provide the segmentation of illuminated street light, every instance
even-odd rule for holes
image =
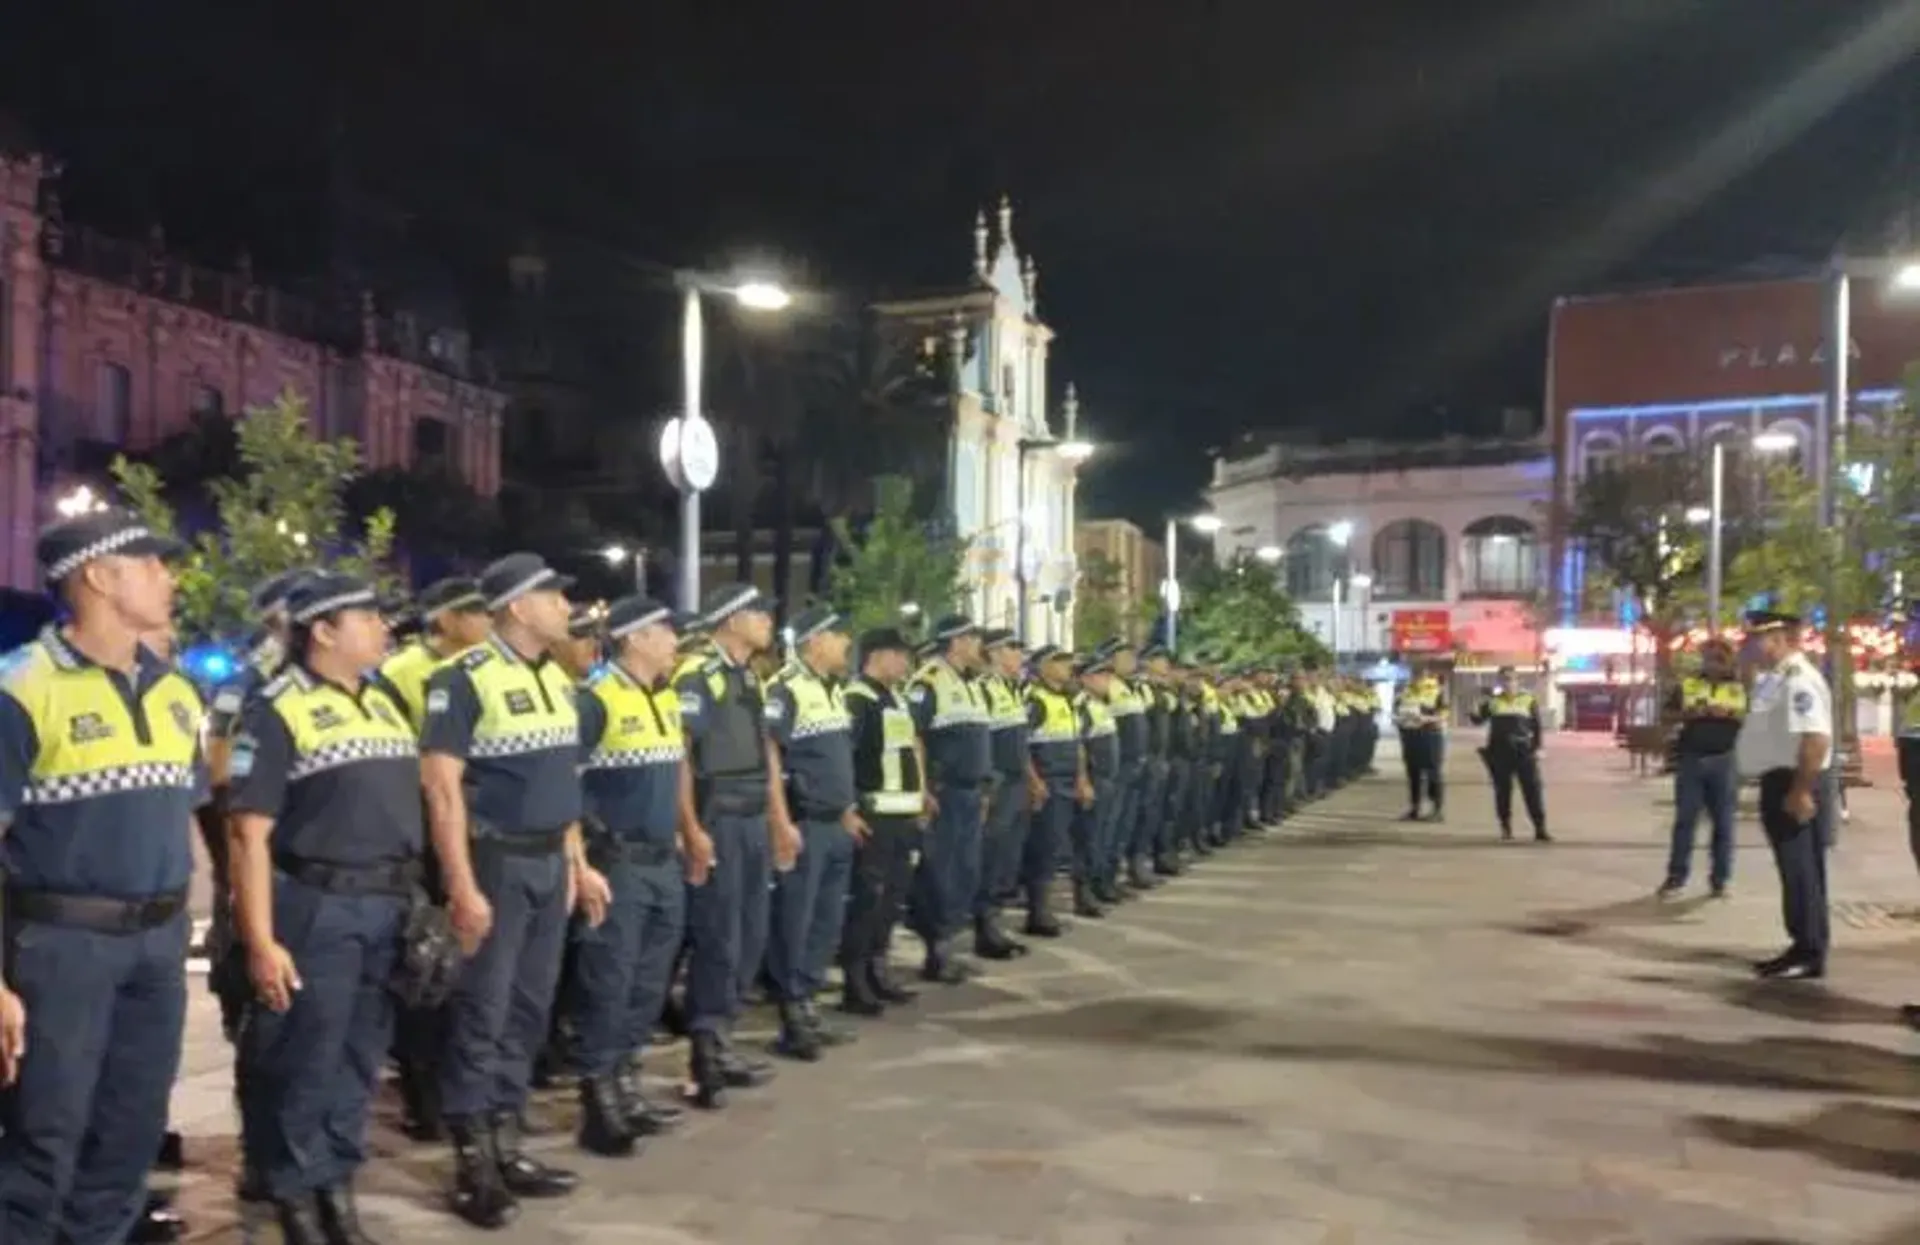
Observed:
[[[1351,583],[1355,589],[1365,590],[1371,587],[1372,579],[1370,574],[1363,572],[1351,576]]]
[[[1218,515],[1211,513],[1203,513],[1192,516],[1189,521],[1196,531],[1206,535],[1212,535],[1220,531],[1224,525],[1223,521]]]
[[[85,514],[99,512],[108,509],[107,503],[96,495],[89,486],[81,485],[56,501],[56,512],[64,518],[75,518]]]
[[[625,562],[627,551],[624,546],[617,544],[610,544],[601,549],[601,555],[609,565],[617,566]]]
[[[1758,434],[1753,438],[1752,445],[1755,450],[1764,453],[1788,452],[1798,447],[1798,438],[1791,433],[1780,431]]]
[[[1350,521],[1343,520],[1335,523],[1327,528],[1327,536],[1336,545],[1344,547],[1350,542],[1354,532],[1354,524]]]
[[[751,310],[773,312],[785,310],[793,301],[790,292],[777,283],[766,281],[747,281],[731,290],[731,294],[740,305]]]
[[[1270,544],[1259,547],[1256,551],[1255,555],[1258,560],[1269,565],[1276,564],[1281,561],[1284,555],[1284,550],[1279,546]]]
[[[1906,262],[1896,269],[1891,278],[1890,283],[1893,287],[1905,291],[1920,291],[1920,262]]]
[[[629,548],[619,543],[611,543],[601,548],[600,555],[611,567],[618,567],[631,558],[632,562],[635,591],[644,595],[646,587],[645,549],[641,547]]]
[[[1093,456],[1096,447],[1091,442],[1075,439],[1055,443],[1054,451],[1063,461],[1076,466],[1085,462]]]
[[[1689,523],[1698,525],[1710,522],[1714,514],[1710,507],[1697,505],[1688,508],[1685,513],[1685,518]]]

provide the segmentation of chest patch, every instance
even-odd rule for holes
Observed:
[[[197,733],[197,725],[194,720],[192,712],[186,702],[174,701],[169,704],[169,711],[172,721],[182,735],[192,735]]]
[[[321,731],[333,730],[345,724],[345,719],[334,707],[322,705],[312,710],[310,714],[311,723],[314,729]]]
[[[506,692],[504,702],[509,713],[516,716],[531,714],[535,712],[535,703],[531,694],[524,690],[517,689]]]
[[[102,741],[113,737],[114,731],[101,715],[88,712],[77,714],[70,719],[69,732],[69,741],[73,744],[82,744]]]

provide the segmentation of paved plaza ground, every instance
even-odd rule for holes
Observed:
[[[568,1202],[530,1208],[503,1240],[822,1245],[1166,1242],[1170,1245],[1828,1245],[1920,1243],[1920,1068],[1895,1006],[1920,994],[1920,929],[1903,910],[1920,899],[1900,801],[1876,757],[1877,788],[1858,792],[1834,860],[1837,945],[1827,983],[1757,984],[1746,961],[1780,949],[1777,894],[1766,850],[1749,816],[1731,900],[1655,904],[1670,805],[1664,780],[1636,777],[1604,742],[1556,737],[1546,758],[1555,846],[1494,841],[1488,791],[1469,747],[1455,749],[1448,823],[1402,826],[1398,763],[1189,877],[969,987],[933,990],[818,1066],[783,1068],[780,1080],[623,1163],[578,1157],[562,1133],[539,1142],[586,1172],[586,1188]],[[201,1237],[232,1239],[232,1133],[225,1054],[209,1000],[197,997],[176,1114],[190,1148],[181,1204]],[[445,1154],[405,1144],[387,1117],[377,1129],[382,1160],[365,1176],[366,1207],[385,1242],[478,1239],[439,1208]],[[680,1052],[651,1055],[650,1070],[670,1076]],[[541,1111],[563,1121],[572,1107],[556,1098]]]

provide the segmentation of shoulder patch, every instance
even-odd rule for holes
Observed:
[[[908,689],[907,697],[910,702],[917,705],[925,702],[931,694],[931,689],[926,683],[916,682]]]
[[[258,745],[252,735],[243,733],[234,737],[231,744],[228,766],[230,777],[237,779],[247,777],[253,768]]]
[[[262,694],[270,699],[281,695],[294,685],[293,674],[289,671],[277,675],[262,687]],[[239,688],[234,688],[235,694],[239,695]]]
[[[435,715],[447,712],[450,706],[450,695],[445,689],[435,689],[429,692],[425,700],[424,710],[427,715]]]
[[[231,715],[239,712],[243,704],[243,698],[238,688],[227,684],[216,691],[212,701],[212,710],[217,713]]]
[[[1796,713],[1805,714],[1813,711],[1815,699],[1811,691],[1806,689],[1796,689],[1793,694],[1792,707]]]

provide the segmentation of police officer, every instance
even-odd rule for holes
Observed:
[[[602,632],[607,610],[605,602],[574,604],[569,615],[567,637],[554,648],[554,658],[576,682],[584,682],[600,663],[602,656]]]
[[[575,1174],[538,1162],[522,1148],[522,1119],[533,1061],[546,1036],[571,909],[577,906],[597,922],[610,898],[606,881],[586,860],[581,830],[581,787],[577,774],[578,725],[573,682],[549,654],[568,634],[567,580],[531,553],[515,553],[485,568],[479,583],[494,624],[488,639],[429,678],[421,763],[432,837],[455,928],[471,957],[448,1005],[448,1042],[441,1066],[442,1108],[455,1151],[454,1211],[478,1227],[501,1227],[517,1213],[518,1199],[564,1196],[577,1185]]]
[[[1236,686],[1235,678],[1216,665],[1209,668],[1205,686],[1212,728],[1208,758],[1209,798],[1202,811],[1202,828],[1198,844],[1203,852],[1220,847],[1239,832],[1240,722],[1234,701]]]
[[[1266,710],[1266,750],[1259,781],[1258,817],[1262,823],[1271,826],[1280,824],[1286,817],[1286,790],[1289,774],[1289,759],[1291,742],[1285,710],[1286,693],[1274,668],[1259,671],[1258,685]]]
[[[677,679],[676,689],[691,757],[697,823],[713,843],[713,865],[704,884],[689,886],[687,911],[688,975],[686,1006],[692,1039],[691,1068],[696,1104],[709,1109],[723,1105],[725,1089],[761,1085],[773,1075],[764,1062],[741,1057],[731,1046],[731,1027],[743,997],[757,976],[766,944],[772,874],[793,867],[803,841],[789,814],[776,749],[767,734],[761,686],[746,664],[773,644],[772,601],[751,586],[736,583],[713,591],[701,609],[712,635],[713,650],[695,670]]]
[[[1709,815],[1712,829],[1709,882],[1713,898],[1724,898],[1730,881],[1735,841],[1735,805],[1739,781],[1734,765],[1733,748],[1747,709],[1747,694],[1738,674],[1731,645],[1717,637],[1700,646],[1701,671],[1683,678],[1669,698],[1668,709],[1684,721],[1676,742],[1675,809],[1670,858],[1659,896],[1671,899],[1684,891],[1689,877],[1696,823],[1703,809]]]
[[[887,967],[888,949],[912,875],[912,855],[925,824],[924,749],[901,690],[912,663],[908,642],[898,630],[889,628],[866,631],[859,640],[861,672],[846,688],[845,701],[850,721],[854,782],[867,833],[855,846],[852,881],[841,944],[842,1010],[854,1015],[879,1016],[887,1006],[912,1003],[915,993],[894,983]]]
[[[973,899],[974,952],[983,959],[1004,960],[1026,954],[1026,946],[1004,933],[999,916],[1003,899],[1016,888],[1029,810],[1035,794],[1030,786],[1027,762],[1027,721],[1022,674],[1023,652],[1012,630],[990,628],[982,633],[984,669],[976,683],[985,696],[990,730],[991,780],[984,819],[979,880]]]
[[[1511,822],[1513,785],[1517,781],[1537,842],[1552,842],[1548,832],[1537,759],[1543,735],[1535,697],[1517,684],[1513,667],[1500,667],[1492,690],[1481,698],[1471,716],[1471,722],[1488,726],[1486,744],[1479,750],[1492,779],[1496,814],[1505,841],[1514,838]]]
[[[200,752],[201,700],[188,680],[142,647],[139,635],[170,625],[174,581],[162,560],[180,547],[117,508],[53,524],[38,538],[37,560],[71,620],[42,634],[0,685],[0,921],[4,922],[4,982],[0,988],[0,1182],[0,1239],[11,1245],[119,1245],[145,1207],[145,1178],[165,1132],[169,1096],[179,1064],[185,1009],[192,812],[208,795]]]
[[[1395,704],[1395,723],[1398,728],[1409,793],[1409,806],[1401,821],[1421,820],[1423,801],[1431,805],[1431,820],[1443,821],[1444,793],[1443,773],[1446,719],[1449,709],[1445,685],[1430,668],[1423,670],[1403,688]]]
[[[248,701],[232,753],[232,881],[237,925],[255,998],[242,1033],[242,1140],[249,1168],[258,1173],[274,1203],[287,1244],[367,1245],[353,1200],[352,1179],[366,1158],[364,1137],[371,1100],[392,1036],[393,1007],[389,990],[408,910],[421,871],[422,819],[419,764],[414,732],[399,705],[365,677],[385,653],[387,634],[372,585],[348,575],[307,576],[288,596],[290,664]]]
[[[907,697],[925,744],[929,770],[927,778],[934,811],[923,845],[910,899],[910,920],[927,947],[921,976],[930,981],[956,985],[971,974],[954,952],[953,938],[970,918],[979,881],[985,791],[992,776],[990,726],[985,690],[971,678],[980,666],[980,630],[964,615],[949,615],[935,622],[931,639],[940,651],[915,674]]]
[[[637,1138],[662,1132],[680,1122],[680,1109],[646,1100],[639,1087],[638,1059],[661,1013],[684,931],[686,886],[704,884],[712,864],[712,843],[691,817],[691,782],[677,697],[668,682],[676,651],[675,619],[667,605],[636,595],[613,602],[604,617],[610,659],[587,684],[579,700],[583,795],[589,859],[607,878],[612,894],[605,921],[576,929],[573,1061],[581,1083],[580,1145],[610,1157],[633,1152]]]
[[[414,610],[421,630],[380,663],[373,680],[400,706],[417,735],[424,723],[428,681],[437,668],[484,641],[492,623],[477,581],[470,577],[451,577],[434,582],[420,593]],[[446,1009],[404,1007],[396,1018],[395,1052],[403,1109],[403,1130],[416,1141],[437,1141],[442,1133],[437,1062],[446,1040]],[[423,889],[434,902],[444,902],[438,865],[427,843],[423,847]]]
[[[1160,805],[1164,792],[1166,736],[1166,716],[1157,691],[1144,677],[1139,650],[1129,640],[1121,639],[1112,646],[1115,685],[1124,688],[1124,701],[1116,696],[1116,713],[1124,706],[1127,712],[1116,717],[1122,733],[1123,777],[1129,787],[1121,830],[1116,835],[1125,886],[1133,892],[1143,893],[1158,886],[1152,870],[1154,847],[1161,822]],[[1133,735],[1133,753],[1126,753],[1129,735]]]
[[[826,606],[814,606],[802,612],[791,624],[792,657],[771,681],[766,694],[766,721],[784,771],[788,806],[801,830],[803,845],[795,866],[777,877],[772,896],[772,922],[767,961],[780,1018],[776,1051],[802,1061],[818,1060],[823,1049],[851,1036],[824,1023],[813,1000],[823,986],[841,936],[855,848],[871,831],[856,800],[850,718],[843,692],[851,642],[844,618]]]
[[[1104,837],[1104,849],[1093,879],[1095,901],[1107,905],[1117,904],[1134,895],[1124,868],[1132,861],[1133,846],[1147,775],[1147,746],[1146,699],[1130,678],[1137,669],[1137,653],[1130,641],[1114,636],[1100,645],[1100,654],[1108,668],[1104,697],[1107,711],[1114,724],[1118,753],[1112,809]]]
[[[1112,835],[1118,798],[1120,755],[1117,725],[1110,707],[1112,659],[1096,651],[1075,665],[1081,689],[1075,699],[1091,797],[1081,802],[1072,825],[1072,871],[1075,915],[1097,919],[1107,914],[1101,895],[1102,863],[1111,855],[1108,841]]]
[[[1789,945],[1782,954],[1755,965],[1762,978],[1800,979],[1824,977],[1830,934],[1826,873],[1826,845],[1821,832],[1825,774],[1832,761],[1833,715],[1829,684],[1799,648],[1800,618],[1786,613],[1756,610],[1746,616],[1747,634],[1756,641],[1762,674],[1753,690],[1750,709],[1735,739],[1739,772],[1759,779],[1760,818],[1779,870]]]
[[[1156,811],[1160,821],[1154,844],[1154,872],[1161,877],[1178,877],[1186,871],[1181,856],[1183,820],[1195,751],[1196,729],[1192,702],[1170,650],[1154,645],[1144,653],[1149,681],[1154,688],[1165,714],[1165,772]]]
[[[1056,939],[1064,931],[1051,912],[1050,891],[1060,845],[1070,837],[1078,810],[1092,805],[1094,793],[1087,771],[1081,718],[1072,686],[1073,654],[1047,644],[1036,650],[1031,659],[1036,678],[1027,688],[1030,763],[1033,782],[1046,787],[1045,799],[1035,802],[1022,861],[1022,878],[1027,894],[1027,934]]]

